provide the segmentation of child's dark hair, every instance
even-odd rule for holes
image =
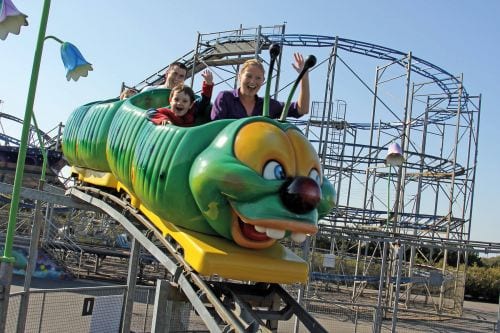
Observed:
[[[195,95],[195,94],[191,87],[190,87],[186,85],[180,84],[171,89],[170,96],[173,96],[174,92],[182,92],[189,96],[191,102],[194,102],[196,98]]]
[[[178,66],[178,67],[187,71],[187,67],[184,63],[177,61],[172,63],[167,67],[169,68],[174,66]]]

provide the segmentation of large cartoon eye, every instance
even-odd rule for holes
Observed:
[[[309,178],[311,178],[315,181],[316,181],[318,185],[321,185],[321,179],[319,173],[316,169],[312,169],[309,174]]]
[[[282,165],[275,161],[270,161],[264,166],[263,173],[263,177],[266,179],[275,180],[279,179],[277,180],[285,179],[286,175]]]

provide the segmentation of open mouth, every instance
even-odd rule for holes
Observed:
[[[256,93],[259,87],[256,85],[249,84],[251,85],[246,85],[245,87],[245,91],[248,93]]]
[[[177,115],[185,113],[184,112],[184,108],[180,107],[174,107],[174,111]]]
[[[303,223],[292,221],[264,220],[250,221],[246,221],[235,213],[233,218],[231,230],[234,241],[239,245],[243,247],[258,249],[263,249],[271,246],[278,240],[284,238],[287,233],[291,235],[290,238],[297,243],[303,242],[306,238],[308,234],[317,232],[317,227]]]

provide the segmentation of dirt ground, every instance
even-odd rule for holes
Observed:
[[[499,317],[500,306],[499,304],[468,301],[464,301],[463,317],[476,319],[483,320],[494,321],[499,320],[498,315]]]

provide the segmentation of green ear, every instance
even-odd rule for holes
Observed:
[[[336,194],[332,184],[326,177],[323,177],[323,184],[321,187],[322,194],[322,198],[319,205],[317,209],[318,209],[319,219],[329,214],[332,209],[334,208],[336,200]]]

